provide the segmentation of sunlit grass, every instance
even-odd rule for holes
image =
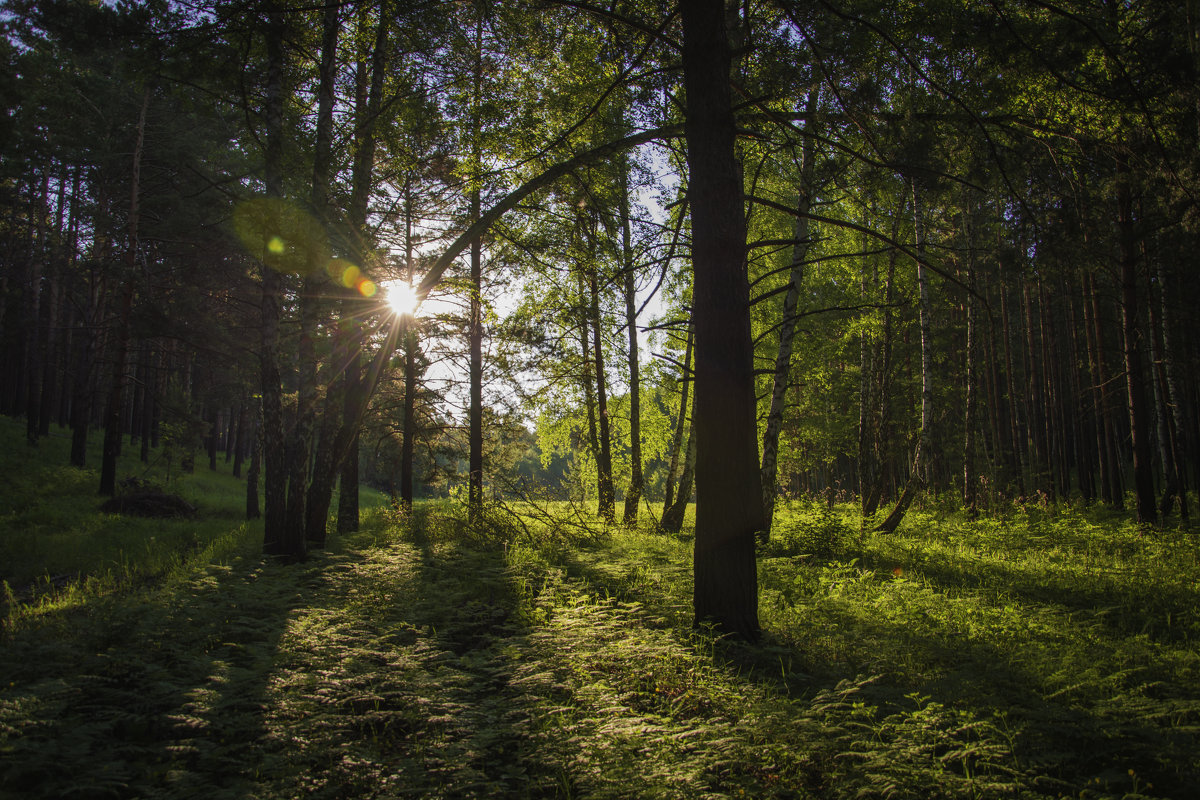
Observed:
[[[195,501],[225,521],[225,530],[149,582],[126,581],[107,593],[69,586],[78,601],[46,606],[7,629],[0,664],[0,786],[21,796],[440,797],[1121,798],[1187,796],[1200,774],[1200,679],[1197,555],[1190,533],[1142,530],[1109,512],[1032,508],[971,522],[950,509],[914,509],[898,535],[871,536],[852,508],[799,503],[784,509],[759,561],[764,641],[746,646],[691,626],[691,534],[663,535],[647,520],[637,529],[601,525],[569,505],[489,506],[481,525],[470,527],[456,501],[423,502],[408,516],[369,496],[358,533],[337,537],[303,564],[283,565],[262,558],[220,476],[198,472]]]

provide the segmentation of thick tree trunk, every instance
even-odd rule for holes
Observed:
[[[115,494],[117,465],[121,447],[121,416],[124,391],[126,362],[128,358],[129,326],[134,291],[132,280],[123,287],[115,335],[116,337],[105,417],[105,429],[103,438],[99,494],[111,496]]]
[[[759,635],[755,534],[764,528],[761,480],[759,469],[748,283],[745,270],[745,225],[741,171],[735,154],[735,125],[729,85],[730,58],[722,0],[696,0],[680,4],[684,34],[683,67],[687,100],[686,137],[692,222],[696,345],[696,400],[693,418],[697,449],[696,476],[698,499],[694,564],[694,606],[696,622],[710,622],[723,632],[754,640]]]
[[[71,419],[72,437],[70,463],[77,468],[86,468],[88,435],[91,422],[93,396],[94,370],[99,340],[98,333],[100,322],[104,314],[104,302],[103,283],[93,267],[89,275],[87,305],[83,313],[83,322],[78,340],[73,370]],[[101,246],[101,258],[105,255],[107,247]]]
[[[55,223],[55,244],[52,248],[47,240],[42,247],[47,262],[46,287],[46,303],[41,317],[44,323],[44,353],[40,368],[42,375],[38,417],[38,437],[48,436],[51,421],[54,417],[59,385],[58,377],[61,370],[61,357],[60,348],[61,336],[59,319],[61,311],[64,258],[63,253],[63,242],[68,231],[64,230],[64,218],[66,198],[66,177],[60,177],[57,189]]]
[[[156,417],[159,409],[159,364],[161,357],[155,348],[151,348],[148,343],[143,353],[144,361],[144,396],[142,417],[140,422],[141,428],[141,438],[139,458],[144,463],[148,464]]]
[[[215,402],[211,400],[206,405],[206,419],[208,423],[209,432],[206,438],[206,447],[210,471],[217,471],[217,457],[220,434],[220,419],[219,410]]]
[[[595,362],[591,354],[591,343],[590,304],[587,292],[587,286],[582,270],[577,273],[579,324],[578,330],[581,350],[581,379],[586,419],[589,452],[598,469],[600,458],[600,449],[593,373]]]
[[[315,339],[319,320],[319,292],[325,283],[325,262],[329,255],[314,248],[309,254],[299,300],[297,410],[288,451],[290,461],[286,517],[288,530],[299,531],[300,538],[307,541],[306,505],[309,486],[317,396],[317,360]],[[329,3],[323,11],[319,80],[317,94],[317,118],[310,203],[316,219],[324,226],[328,221],[328,190],[332,160],[332,136],[336,55],[340,25],[337,4]]]
[[[343,407],[344,379],[334,375],[329,381],[313,458],[313,468],[306,503],[305,537],[314,547],[321,548],[325,545],[335,475],[338,468],[335,457],[336,441],[342,427],[339,422]],[[340,367],[346,357],[343,336],[340,332],[336,335],[331,363]]]
[[[1046,424],[1045,400],[1042,381],[1038,355],[1039,349],[1035,339],[1035,326],[1032,294],[1029,280],[1023,280],[1021,288],[1022,311],[1024,315],[1025,347],[1025,397],[1033,449],[1030,467],[1033,491],[1043,490],[1050,499],[1054,499],[1054,482],[1052,478]]]
[[[283,284],[281,275],[264,261],[262,269],[262,288],[260,306],[260,354],[262,413],[262,440],[264,476],[264,552],[268,555],[300,559],[305,551],[303,536],[290,535],[286,527],[287,464],[282,404],[282,387],[277,355]],[[266,100],[265,184],[268,197],[278,198],[283,196],[282,166],[285,53],[283,44],[285,23],[282,11],[272,8],[268,13],[266,32],[267,69]]]
[[[351,193],[347,215],[353,242],[352,250],[359,265],[365,267],[372,243],[367,221],[376,154],[376,128],[381,108],[391,21],[391,3],[385,2],[380,5],[369,72],[365,61],[359,61],[357,68],[355,108],[355,143],[351,180]],[[356,320],[345,372],[345,389],[342,427],[335,442],[334,469],[340,469],[337,530],[341,533],[359,530],[359,432],[361,425],[361,409],[370,393],[361,373],[361,350],[363,339],[361,323]],[[343,313],[353,305],[344,300]]]

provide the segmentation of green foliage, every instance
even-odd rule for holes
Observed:
[[[768,557],[791,556],[811,557],[821,562],[839,558],[846,558],[859,532],[846,522],[841,511],[824,503],[796,504],[788,507],[773,526],[771,537],[761,550],[761,554]]]
[[[127,582],[12,618],[0,656],[0,784],[17,796],[224,797],[630,797],[661,797],[913,798],[1184,797],[1200,774],[1197,552],[1183,533],[1146,534],[1119,519],[1036,506],[973,522],[947,511],[914,509],[904,534],[873,537],[845,506],[799,505],[778,511],[776,534],[759,559],[764,642],[738,646],[691,627],[691,541],[638,529],[598,529],[572,504],[533,498],[524,503],[490,503],[482,525],[470,529],[454,501],[420,502],[409,515],[382,504],[364,511],[361,529],[296,565],[265,561],[245,544],[258,538],[226,516],[225,533],[151,582]],[[202,509],[222,508],[227,476],[200,471],[193,496]]]
[[[57,435],[42,440],[37,449],[25,445],[23,424],[0,418],[0,509],[0,577],[23,604],[35,599],[38,603],[17,608],[7,603],[5,612],[19,617],[56,609],[61,604],[78,605],[90,594],[104,594],[157,579],[195,560],[210,560],[214,553],[256,546],[262,537],[257,526],[243,526],[245,485],[227,474],[204,471],[174,478],[169,489],[199,509],[196,519],[144,519],[98,512],[102,499],[95,494],[98,471],[95,463],[83,470],[65,466],[70,440]],[[126,471],[133,465],[124,460],[119,475],[119,485],[160,483],[169,475],[165,464],[149,469],[138,463],[134,475]],[[94,462],[99,462],[99,441],[89,448]]]

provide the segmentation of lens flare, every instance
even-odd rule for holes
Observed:
[[[411,285],[406,281],[394,281],[384,285],[388,305],[394,313],[401,315],[413,314],[417,308],[418,297]]]

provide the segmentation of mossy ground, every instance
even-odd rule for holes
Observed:
[[[1186,798],[1200,782],[1200,567],[1195,536],[1184,531],[1146,531],[1105,513],[1031,507],[974,523],[934,508],[913,511],[899,536],[870,537],[850,509],[798,504],[788,509],[760,561],[762,643],[728,643],[690,625],[690,540],[642,529],[563,533],[535,523],[467,529],[454,505],[426,503],[404,518],[380,502],[365,512],[363,528],[300,564],[276,564],[258,555],[258,532],[229,517],[237,483],[197,474],[212,485],[193,496],[219,535],[158,539],[144,550],[180,548],[172,557],[137,559],[103,583],[86,579],[7,611],[0,663],[0,797],[662,797],[985,797]],[[83,511],[44,524],[94,526],[61,532],[52,554],[111,525],[164,525],[160,522],[101,520]],[[22,533],[10,517],[0,529],[7,547]],[[31,500],[23,520],[52,513]]]

